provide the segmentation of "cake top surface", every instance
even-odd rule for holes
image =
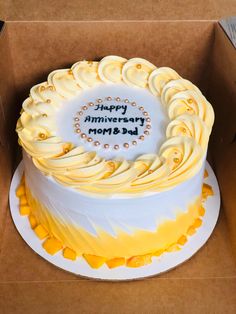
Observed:
[[[84,90],[69,101],[65,101],[63,106],[56,116],[56,128],[57,136],[61,137],[65,142],[71,142],[76,146],[83,146],[86,151],[96,151],[99,156],[108,159],[121,158],[129,160],[134,160],[141,155],[147,152],[154,154],[158,151],[165,138],[165,130],[169,119],[160,101],[159,97],[156,97],[146,89],[132,87],[120,82],[119,84],[101,84],[93,88]]]
[[[100,62],[84,61],[77,62],[69,69],[56,70],[49,74],[47,81],[32,87],[29,97],[24,101],[22,112],[17,124],[17,130],[20,144],[31,157],[36,167],[60,183],[77,189],[82,192],[104,194],[137,194],[149,192],[157,192],[171,188],[193,176],[200,170],[207,148],[208,141],[214,119],[214,113],[212,107],[195,85],[179,76],[173,69],[165,67],[158,68],[145,59],[135,58],[128,60],[115,56],[104,57]]]

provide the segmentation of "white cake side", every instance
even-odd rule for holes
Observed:
[[[29,187],[33,196],[43,204],[52,215],[59,218],[66,224],[71,223],[75,225],[79,228],[82,228],[95,236],[97,235],[96,229],[102,230],[115,237],[117,229],[121,229],[125,232],[132,234],[139,229],[153,232],[157,230],[158,226],[164,222],[170,220],[175,220],[178,214],[187,212],[189,206],[201,197],[203,177],[205,162],[198,173],[188,180],[167,191],[141,196],[125,195],[113,195],[109,197],[97,197],[99,196],[79,192],[71,187],[61,185],[52,178],[41,173],[33,164],[31,158],[24,153],[24,162],[26,182]]]

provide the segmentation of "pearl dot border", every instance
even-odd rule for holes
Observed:
[[[144,141],[146,137],[150,135],[151,123],[151,119],[148,112],[147,112],[143,106],[138,106],[136,102],[135,101],[131,101],[127,98],[123,99],[118,96],[113,97],[109,96],[107,96],[103,98],[105,99],[99,98],[95,100],[97,101],[92,102],[88,102],[88,103],[81,106],[80,110],[79,110],[74,118],[74,129],[76,133],[80,135],[80,138],[92,144],[96,147],[102,146],[101,145],[100,141],[94,139],[85,133],[80,133],[82,132],[80,128],[80,119],[88,108],[93,106],[96,104],[101,104],[105,101],[110,101],[123,102],[123,103],[131,105],[132,107],[136,107],[141,111],[143,116],[145,116],[145,120],[147,124],[146,123],[145,128],[143,132],[138,138],[131,141],[132,142],[127,142],[116,144],[111,145],[107,143],[102,144],[104,149],[110,149],[119,150],[122,146],[126,149],[128,149],[133,146],[133,147]]]

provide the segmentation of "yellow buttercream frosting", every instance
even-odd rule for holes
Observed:
[[[57,181],[66,186],[72,186],[80,191],[95,193],[106,196],[116,193],[142,194],[147,191],[158,192],[171,188],[193,176],[200,168],[205,157],[209,137],[214,119],[214,113],[212,107],[195,85],[179,76],[174,70],[166,67],[158,68],[147,60],[140,58],[127,59],[117,56],[107,56],[99,62],[87,61],[80,61],[76,63],[69,69],[56,70],[49,74],[47,81],[37,85],[31,88],[29,97],[23,102],[23,109],[16,128],[19,138],[19,142],[27,153],[31,156],[34,163],[42,172],[53,177]],[[112,84],[122,82],[128,85],[147,89],[155,96],[160,98],[167,111],[170,121],[166,131],[166,139],[157,155],[143,155],[134,160],[107,160],[101,157],[95,152],[86,152],[82,146],[77,147],[69,142],[63,142],[61,138],[56,135],[55,113],[64,105],[64,100],[70,99],[77,95],[81,90],[91,88],[100,84]]]

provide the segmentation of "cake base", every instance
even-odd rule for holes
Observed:
[[[206,169],[209,175],[203,182],[211,185],[215,194],[210,197],[204,202],[205,214],[202,218],[202,224],[201,226],[194,235],[190,236],[186,244],[182,247],[180,251],[164,253],[158,257],[153,257],[153,261],[151,264],[137,268],[133,268],[122,266],[117,268],[111,269],[104,265],[98,269],[92,269],[83,258],[79,258],[75,261],[68,260],[63,257],[61,251],[52,256],[45,251],[42,246],[42,243],[31,228],[27,216],[21,216],[19,212],[19,200],[15,193],[16,189],[20,182],[24,169],[23,162],[21,162],[15,172],[11,184],[9,197],[11,214],[15,225],[18,231],[27,244],[39,255],[49,262],[60,268],[80,276],[102,280],[129,280],[140,279],[156,275],[167,271],[183,263],[196,253],[207,241],[214,229],[219,215],[220,205],[220,194],[217,180],[212,169],[208,163],[206,163]]]

